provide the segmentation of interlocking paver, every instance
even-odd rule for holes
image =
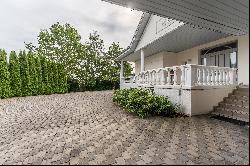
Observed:
[[[46,96],[25,97],[0,100],[0,164],[60,164],[64,165],[73,164],[89,164],[93,165],[100,164],[185,164],[189,165],[196,164],[249,164],[249,128],[222,121],[211,119],[205,115],[196,116],[189,118],[178,118],[152,117],[141,119],[127,112],[122,108],[112,102],[112,95],[113,91],[105,91],[101,92],[90,92],[62,94],[58,94]]]

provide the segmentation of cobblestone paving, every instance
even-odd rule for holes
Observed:
[[[15,98],[4,100],[0,100],[0,164],[223,164],[227,165],[232,164],[249,164],[249,129],[245,127],[236,125],[210,118],[206,116],[198,116],[190,118],[176,118],[152,117],[145,119],[141,119],[128,113],[112,103],[112,91],[99,92],[72,93],[68,94],[19,98]]]

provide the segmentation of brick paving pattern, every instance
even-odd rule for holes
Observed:
[[[205,115],[188,118],[178,118],[150,117],[146,119],[141,119],[134,115],[128,113],[116,105],[112,101],[112,91],[105,91],[103,92],[94,92],[74,93],[59,95],[42,96],[19,98],[15,98],[4,100],[0,100],[0,164],[222,164],[226,165],[233,164],[249,164],[249,129],[245,127],[214,119],[211,119]]]

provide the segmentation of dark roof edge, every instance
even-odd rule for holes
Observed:
[[[143,34],[146,27],[151,16],[151,14],[145,12],[143,13],[138,25],[131,42],[129,47],[126,49],[124,51],[120,56],[116,58],[116,61],[120,61],[126,57],[127,56],[134,52]]]

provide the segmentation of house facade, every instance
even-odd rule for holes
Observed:
[[[130,45],[128,48],[117,60],[122,61],[130,61],[135,63],[135,76],[130,78],[123,78],[123,68],[121,68],[121,88],[129,88],[133,87],[140,88],[149,88],[159,95],[167,96],[171,101],[180,105],[183,112],[189,115],[205,114],[211,112],[216,105],[231,93],[239,85],[244,85],[249,86],[249,16],[247,16],[246,7],[249,13],[249,2],[242,0],[238,5],[233,8],[232,4],[225,6],[221,1],[220,6],[223,10],[220,11],[213,8],[219,15],[206,15],[201,12],[198,15],[201,5],[205,11],[211,11],[211,5],[201,1],[205,4],[199,4],[195,7],[188,6],[181,11],[176,9],[183,7],[183,3],[189,3],[193,1],[175,1],[176,4],[159,1],[160,5],[155,0],[155,4],[151,4],[152,1],[144,1],[144,3],[137,3],[137,1],[120,1],[106,0],[124,6],[130,5],[139,10],[148,11],[143,14]],[[160,10],[154,8],[157,3],[160,6],[165,5],[171,7],[172,13],[166,8]],[[232,8],[235,13],[229,12],[228,6]],[[209,22],[208,18],[213,16],[215,19]],[[224,18],[231,14],[232,19]],[[181,15],[185,10],[187,15]],[[221,19],[221,22],[216,22],[217,19]],[[197,19],[203,17],[203,21]],[[193,22],[194,18],[198,21]],[[172,15],[173,11],[176,15]],[[245,7],[242,6],[245,2]],[[154,5],[149,8],[150,5]]]

